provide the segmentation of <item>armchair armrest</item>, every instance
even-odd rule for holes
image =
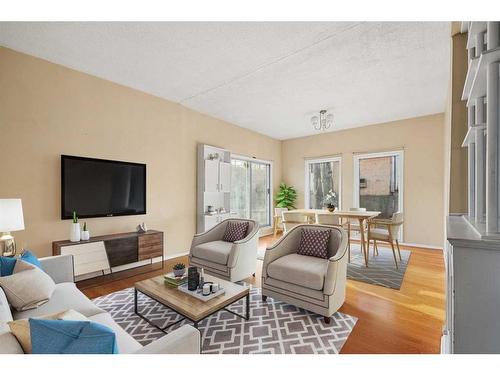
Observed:
[[[392,222],[392,220],[388,219],[381,219],[373,218],[368,220],[368,223],[373,225],[378,224],[391,224]]]
[[[387,227],[396,226],[402,225],[404,223],[401,221],[399,222],[395,222],[390,219],[372,219],[368,221],[369,226],[371,226],[382,225]]]
[[[330,258],[329,259],[326,276],[325,278],[324,293],[328,295],[333,295],[338,285],[345,288],[345,282],[347,271],[347,252],[348,248],[347,233],[342,228],[342,240],[337,251],[335,255]]]
[[[135,354],[200,354],[200,347],[201,349],[200,340],[201,340],[200,333],[197,329],[189,325],[184,325],[165,336],[145,346],[134,353]]]
[[[260,228],[258,224],[255,224],[255,226],[251,232],[244,238],[242,240],[236,241],[233,243],[237,245],[247,243],[251,241],[255,236],[257,236],[260,230]]]
[[[257,222],[253,222],[253,227],[249,234],[244,238],[242,240],[236,241],[233,244],[229,255],[227,265],[230,267],[235,267],[237,262],[240,257],[243,257],[243,261],[255,262],[257,254],[258,244],[258,236],[260,228]]]
[[[55,256],[40,258],[39,260],[42,266],[42,269],[53,279],[55,283],[74,282],[74,274],[73,255],[58,255],[60,256]]]
[[[196,246],[203,243],[214,241],[221,240],[225,232],[227,224],[226,220],[213,227],[207,231],[200,233],[194,235],[192,242],[191,249]]]

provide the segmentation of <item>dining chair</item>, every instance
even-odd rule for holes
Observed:
[[[372,239],[374,242],[374,254],[378,254],[377,241],[388,242],[391,246],[397,270],[399,268],[396,255],[396,248],[398,253],[400,262],[402,261],[398,238],[400,234],[403,223],[403,212],[397,212],[392,215],[391,219],[371,219],[368,224],[368,247]],[[395,250],[394,243],[397,245]]]
[[[359,222],[358,220],[354,219],[348,219],[344,226],[348,233],[348,241],[349,259],[350,262],[350,254],[351,236],[351,232],[357,232],[361,233]],[[357,212],[367,212],[366,208],[355,207],[351,207],[348,211]],[[364,230],[365,228],[365,234],[367,229],[367,225],[365,225]]]
[[[299,212],[287,211],[282,212],[283,233],[286,233],[293,228],[299,225],[304,224],[308,224],[308,219],[307,215],[304,214]]]
[[[282,217],[282,213],[288,211],[288,208],[275,207],[274,210],[274,220],[273,224],[274,228],[274,236],[276,236],[279,230],[283,231]],[[280,227],[281,225],[281,229]]]
[[[321,225],[326,225],[330,226],[341,227],[346,230],[347,230],[347,226],[346,225],[342,225],[341,220],[337,215],[334,215],[330,213],[316,213],[315,216],[315,223]],[[348,257],[348,262],[350,263],[351,256],[349,247],[347,247]],[[347,237],[347,241],[349,241],[348,235]]]
[[[325,225],[337,226],[341,226],[341,224],[338,216],[328,213],[316,213],[315,218],[315,222],[316,224]]]

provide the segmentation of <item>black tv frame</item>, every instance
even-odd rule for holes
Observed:
[[[72,215],[66,216],[64,214],[64,205],[65,189],[64,180],[65,174],[63,164],[66,159],[91,161],[109,163],[126,165],[135,166],[140,166],[144,167],[144,197],[143,195],[144,203],[144,211],[133,213],[104,214],[100,215],[78,215],[79,218],[88,218],[107,217],[128,216],[143,215],[147,213],[147,206],[146,193],[147,187],[146,183],[147,165],[143,163],[128,162],[122,161],[103,159],[86,157],[67,155],[61,155],[61,220],[72,219]]]

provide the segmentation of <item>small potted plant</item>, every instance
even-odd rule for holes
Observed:
[[[70,237],[70,241],[73,242],[79,242],[81,238],[80,227],[79,223],[78,222],[78,217],[75,210],[74,212],[73,210],[72,227],[71,225]]]
[[[175,276],[175,277],[179,278],[183,276],[185,272],[186,267],[185,264],[182,263],[178,263],[173,266],[173,272]]]
[[[90,232],[88,230],[86,222],[84,222],[83,229],[83,231],[81,233],[81,240],[86,241],[90,239]]]
[[[330,189],[328,193],[326,195],[324,201],[325,205],[329,212],[333,212],[338,204],[338,200],[337,195],[334,191]]]

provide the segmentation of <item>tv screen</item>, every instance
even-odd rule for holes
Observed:
[[[146,165],[135,163],[61,155],[61,179],[62,183],[61,190],[61,219],[71,219],[74,210],[80,218],[133,215],[146,214]]]

